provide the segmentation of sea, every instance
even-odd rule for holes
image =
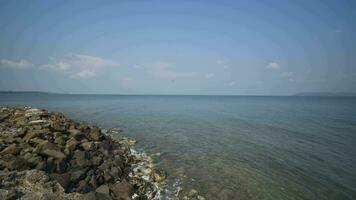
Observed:
[[[84,121],[91,125],[107,128],[118,128],[122,130],[120,134],[137,140],[136,149],[152,156],[160,168],[167,172],[167,194],[194,189],[207,199],[246,200],[252,199],[275,200],[349,200],[356,199],[356,97],[317,97],[295,96],[199,96],[177,95],[82,95],[36,93],[0,93],[0,106],[29,106],[62,112],[67,116],[79,122]]]

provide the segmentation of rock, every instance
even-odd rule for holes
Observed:
[[[116,197],[116,198],[124,200],[130,200],[132,195],[134,191],[133,186],[125,181],[121,182],[120,182],[113,185],[111,189]]]
[[[198,199],[196,200],[206,200],[205,197],[204,197],[200,195],[199,194],[196,198]]]
[[[198,195],[198,191],[194,189],[191,189],[188,194],[189,195],[187,196],[192,198],[197,196]]]
[[[9,118],[11,116],[9,114],[5,113],[1,113],[0,116],[0,122],[2,122]]]
[[[72,137],[76,139],[78,141],[82,140],[82,139],[86,138],[85,134],[80,131],[81,130],[75,129],[69,129],[68,131]]]
[[[85,194],[79,199],[84,200],[97,200],[95,192],[89,192]]]
[[[59,173],[63,173],[66,172],[67,166],[68,163],[67,163],[66,159],[63,159],[59,160],[55,160],[55,171]]]
[[[45,149],[41,151],[41,154],[49,157],[53,157],[57,159],[62,159],[66,158],[66,155],[60,151],[51,149]]]
[[[94,143],[92,142],[83,142],[81,145],[85,151],[94,150]]]
[[[77,170],[73,172],[71,172],[70,179],[71,181],[75,183],[79,181],[84,178],[85,178],[85,177],[87,170],[88,169],[79,169],[81,170]]]
[[[86,152],[78,150],[77,149],[74,153],[72,162],[73,162],[74,165],[72,166],[80,167],[84,167],[89,165],[89,163],[86,158]]]
[[[100,129],[96,127],[92,128],[89,134],[89,138],[94,141],[96,141],[100,140],[101,136]]]
[[[107,160],[106,160],[97,168],[103,171],[108,171],[110,167],[110,162]]]
[[[53,173],[51,172],[55,171],[56,167],[55,162],[53,157],[51,157],[47,158],[47,162],[46,160],[44,171],[48,173]]]
[[[44,172],[36,170],[26,170],[28,171],[16,172],[14,173],[14,177],[5,184],[9,187],[12,183],[15,187],[16,193],[18,195],[16,199],[30,200],[34,199],[38,200],[57,199],[63,200],[68,199],[74,200],[75,199],[79,199],[80,195],[75,193],[71,194],[66,194],[60,184],[55,181],[50,179]],[[0,172],[3,173],[5,172]]]
[[[13,200],[18,199],[18,197],[17,193],[15,189],[5,190],[7,189],[0,189],[0,199],[7,200]]]
[[[78,143],[78,141],[73,138],[70,138],[66,143],[66,150],[71,151],[75,150]]]
[[[65,124],[63,124],[60,122],[56,120],[51,120],[49,121],[50,127],[51,129],[55,131],[59,131],[61,132],[65,131],[66,128]]]
[[[112,199],[109,194],[100,193],[96,193],[96,199],[99,200],[111,200]]]
[[[38,115],[41,115],[45,113],[42,111],[43,110],[33,108],[33,109],[26,110],[25,113],[25,117],[30,117]]]
[[[48,122],[45,120],[34,120],[29,122],[30,126],[32,124],[42,124]]]
[[[28,142],[33,145],[35,146],[39,146],[38,145],[45,142],[45,140],[38,138],[33,138],[28,141]]]
[[[56,139],[55,137],[54,143],[60,145],[65,145],[66,144],[65,140],[61,137],[57,137]]]
[[[1,194],[13,189],[11,196],[22,199],[65,199],[76,200],[80,198],[101,200],[118,199],[150,199],[158,192],[163,191],[162,185],[166,175],[160,171],[153,170],[138,170],[137,173],[132,171],[132,164],[153,166],[153,161],[146,157],[132,151],[128,145],[134,143],[128,139],[113,140],[112,136],[118,134],[111,131],[102,130],[97,127],[91,127],[84,123],[76,123],[66,118],[62,113],[49,113],[43,110],[26,107],[10,108],[0,108],[0,199],[7,199]],[[136,196],[132,197],[135,190]],[[157,182],[152,183],[152,179]],[[133,173],[133,176],[128,174]]]
[[[40,153],[42,155],[49,157],[53,157],[57,159],[63,159],[67,156],[63,153],[62,153],[59,147],[52,143],[47,141],[44,141],[37,146],[35,151]]]
[[[37,154],[28,153],[24,155],[24,159],[26,159],[26,161],[34,165],[37,165],[42,160],[41,157],[36,155]]]
[[[109,173],[110,173],[112,177],[121,177],[122,173],[122,170],[118,167],[120,166],[113,166],[112,168],[111,166]]]
[[[69,173],[61,174],[56,173],[52,173],[50,176],[51,178],[55,180],[63,187],[66,192],[68,188],[70,186],[71,180],[71,175]]]
[[[45,170],[46,166],[46,161],[41,161],[36,165],[35,169],[40,170]]]
[[[61,137],[62,137],[62,133],[60,132],[54,132],[53,135],[54,140],[55,139]]]
[[[87,181],[88,180],[81,180],[78,184],[76,191],[82,193],[86,193],[91,191],[91,189]]]
[[[21,157],[14,157],[13,160],[12,160],[6,164],[7,169],[12,170],[17,170],[21,171],[23,170],[30,169],[32,165],[26,161],[26,160]]]
[[[28,141],[33,138],[36,137],[38,133],[33,131],[31,131],[27,133],[23,138],[23,140],[27,142]]]
[[[165,177],[165,173],[161,171],[155,171],[154,176],[154,181],[159,183],[164,181],[166,176]]]
[[[0,155],[10,154],[15,155],[19,154],[21,151],[23,149],[16,144],[11,144],[11,145],[7,147],[2,151],[1,151]]]
[[[91,158],[92,164],[95,166],[99,166],[102,162],[103,158],[99,156],[95,156]]]
[[[110,191],[108,186],[106,185],[102,185],[95,190],[98,194],[99,193],[109,194]]]

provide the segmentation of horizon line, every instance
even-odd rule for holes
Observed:
[[[15,90],[0,90],[0,93],[37,93],[48,94],[69,95],[97,95],[118,96],[170,96],[274,96],[278,97],[303,96],[322,96],[320,97],[327,96],[346,96],[355,97],[356,93],[352,92],[302,92],[291,94],[284,94],[286,95],[280,94],[227,94],[151,94],[147,93],[137,94],[129,94],[125,93],[121,94],[113,93],[67,93],[59,92],[37,91]]]

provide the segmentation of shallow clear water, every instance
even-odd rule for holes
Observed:
[[[264,97],[242,96],[130,96],[96,95],[16,94],[0,94],[0,105],[28,105],[63,112],[69,117],[103,127],[121,127],[124,135],[138,139],[137,147],[149,153],[161,153],[156,159],[160,166],[169,173],[169,181],[174,182],[179,177],[183,187],[199,189],[208,199],[269,199],[274,200],[283,199],[356,199],[356,98],[352,97]]]

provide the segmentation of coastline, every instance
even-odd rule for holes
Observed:
[[[85,123],[78,123],[67,118],[61,113],[28,107],[0,107],[0,199],[126,199],[161,199],[166,186],[166,173],[157,168],[152,158],[144,153],[137,152],[133,147],[135,140],[129,139],[120,135],[118,130],[108,130],[90,126]],[[187,193],[180,192],[172,199],[206,199],[198,194],[195,189]]]

